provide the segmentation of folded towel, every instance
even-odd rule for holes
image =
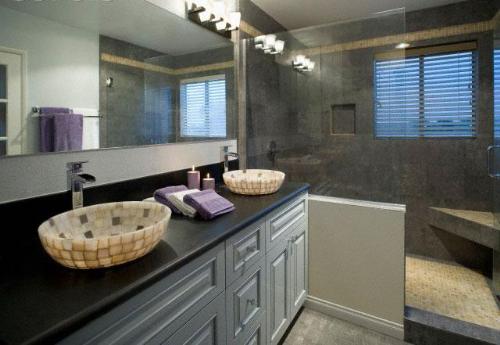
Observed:
[[[198,189],[192,189],[190,190],[182,191],[173,193],[168,195],[167,198],[181,213],[185,215],[190,217],[194,217],[196,214],[196,209],[186,204],[183,200],[186,195],[195,193],[200,192]]]
[[[203,219],[207,220],[212,219],[220,215],[233,211],[235,208],[231,202],[219,195],[213,190],[205,190],[200,192],[185,195],[183,201],[188,205],[195,209],[200,215]]]
[[[170,186],[159,189],[154,192],[154,199],[158,202],[170,208],[173,212],[177,214],[181,214],[181,211],[178,209],[167,199],[168,195],[176,192],[188,190],[187,186],[181,185],[178,185],[174,186]]]
[[[72,109],[68,108],[56,107],[42,107],[38,109],[40,114],[39,123],[40,130],[39,151],[42,152],[52,152],[56,151],[54,142],[55,140],[54,115],[57,114],[71,114],[73,113]]]

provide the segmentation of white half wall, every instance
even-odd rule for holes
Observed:
[[[321,312],[370,328],[397,338],[403,339],[405,268],[404,247],[405,205],[388,204],[311,195],[309,199],[309,297],[306,305]]]
[[[66,163],[72,161],[90,161],[84,167],[85,172],[94,175],[98,181],[93,185],[99,185],[190,168],[192,165],[199,166],[221,162],[221,146],[229,145],[231,151],[237,152],[237,140],[225,140],[223,141],[216,141],[192,143],[185,143],[129,148],[74,152],[25,156],[14,156],[0,159],[0,203],[37,196],[60,192],[67,190]]]

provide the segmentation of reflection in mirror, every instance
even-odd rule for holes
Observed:
[[[113,1],[55,1],[45,2],[0,0],[0,156],[83,150],[229,138],[236,138],[235,91],[233,45],[230,40],[189,21],[185,16],[184,1],[177,1],[174,13],[153,4],[158,1],[117,0]]]

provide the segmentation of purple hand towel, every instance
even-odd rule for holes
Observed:
[[[170,208],[173,212],[177,214],[181,214],[180,210],[179,210],[167,199],[168,195],[176,192],[183,191],[189,189],[184,185],[179,185],[175,186],[170,186],[159,189],[154,192],[154,199],[158,202]]]
[[[69,151],[73,151],[82,150],[83,122],[83,114],[62,114],[58,113],[53,115],[54,119],[54,152]]]
[[[220,215],[233,211],[235,208],[231,202],[219,195],[213,190],[205,190],[200,192],[189,194],[185,196],[183,201],[188,205],[192,207],[197,210],[197,211],[203,219],[208,220],[212,219]]]

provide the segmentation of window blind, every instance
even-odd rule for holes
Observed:
[[[500,49],[494,49],[494,98],[493,96],[494,102],[494,139],[500,139]]]
[[[472,50],[413,56],[404,58],[375,60],[375,137],[475,137],[476,105],[476,51]]]
[[[180,129],[181,137],[206,137],[210,138],[221,137],[226,137],[226,83],[224,75],[181,81],[180,94],[180,108],[181,112],[180,121]]]

